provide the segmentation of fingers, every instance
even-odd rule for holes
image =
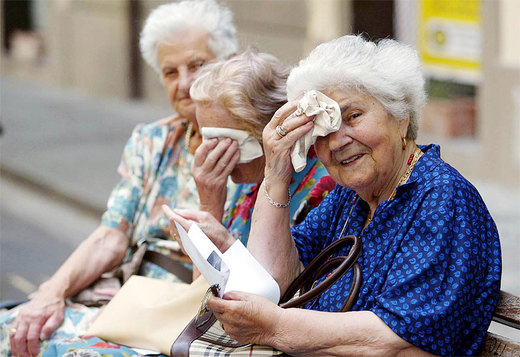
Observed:
[[[219,142],[217,138],[211,138],[213,139],[206,140],[202,142],[196,150],[194,156],[194,165],[199,166],[201,166],[206,158],[209,152],[215,148]]]
[[[234,140],[227,138],[219,141],[216,139],[209,140],[207,146],[204,142],[197,150],[193,168],[200,168],[203,173],[213,176],[226,176],[230,174],[234,167],[238,162],[239,156],[238,143]]]
[[[10,336],[10,341],[12,353],[15,356],[28,356],[27,345],[27,335],[28,327],[27,323],[21,322],[15,327],[13,327],[13,332]]]
[[[276,126],[277,126],[284,122],[285,119],[296,110],[298,104],[298,100],[295,100],[288,102],[278,109],[275,113],[273,117],[266,127],[268,127],[272,130],[275,130]]]
[[[59,312],[61,313],[56,313],[51,316],[45,323],[42,327],[41,329],[40,336],[40,340],[44,340],[48,339],[51,335],[59,326],[63,321],[63,311]]]
[[[32,356],[36,356],[39,352],[39,343],[41,326],[38,324],[33,323],[29,326],[27,336],[27,345],[28,353]]]

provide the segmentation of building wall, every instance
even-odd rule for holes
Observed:
[[[119,98],[129,98],[129,21],[128,0],[48,0],[39,3],[45,16],[43,34],[45,52],[44,61],[7,57],[2,53],[2,74],[41,80],[49,83],[81,90],[97,96]],[[518,185],[520,178],[520,49],[518,42],[517,20],[520,16],[520,6],[518,0],[506,0],[492,1],[482,0],[484,29],[483,66],[483,80],[477,95],[477,127],[475,137],[468,139],[456,139],[443,136],[431,136],[421,133],[419,142],[435,142],[441,144],[444,158],[466,175],[489,178]],[[251,45],[263,51],[272,53],[292,65],[307,54],[316,44],[350,32],[352,27],[352,0],[227,0],[234,14],[241,49]],[[169,106],[157,74],[140,59],[143,85],[142,96],[144,100],[165,107]],[[148,0],[139,2],[141,9],[141,23],[151,10],[166,0]],[[454,110],[462,110],[462,106],[455,106]]]

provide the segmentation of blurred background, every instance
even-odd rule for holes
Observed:
[[[124,144],[136,123],[156,120],[172,113],[156,73],[146,66],[139,54],[138,37],[143,21],[151,9],[166,1],[144,0],[2,0],[0,14],[1,41],[0,164],[0,300],[22,299],[52,274],[70,253],[97,225],[110,191],[118,179],[116,170]],[[393,38],[407,43],[419,50],[428,82],[429,102],[424,112],[418,143],[440,143],[443,158],[456,168],[478,188],[497,224],[501,237],[504,262],[502,289],[520,295],[520,27],[520,0],[227,0],[234,14],[242,50],[250,45],[278,56],[290,64],[295,64],[319,43],[349,33],[365,33],[370,39]]]

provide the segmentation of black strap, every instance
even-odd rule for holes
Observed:
[[[178,277],[178,278],[187,283],[192,283],[193,279],[192,271],[184,266],[183,264],[170,258],[165,255],[158,252],[147,250],[144,256],[144,258],[142,259],[157,265]]]

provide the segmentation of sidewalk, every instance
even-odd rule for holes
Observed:
[[[44,86],[38,83],[2,78],[0,82],[0,118],[3,128],[3,134],[0,138],[1,156],[0,166],[4,174],[37,186],[94,212],[103,212],[108,196],[119,177],[116,171],[125,144],[136,124],[160,119],[173,113],[168,107],[160,108],[134,101],[112,101],[92,98],[72,90],[65,90]]]
[[[75,204],[98,213],[103,211],[110,191],[118,179],[116,169],[125,143],[135,125],[141,122],[150,122],[171,114],[167,107],[159,108],[138,102],[93,99],[84,94],[47,87],[34,83],[2,78],[0,82],[0,111],[3,134],[0,139],[1,156],[0,165],[3,174],[41,188]],[[477,178],[466,177],[477,187],[497,224],[501,237],[503,256],[503,289],[520,295],[520,207],[520,187],[504,187],[492,182],[481,181]]]

